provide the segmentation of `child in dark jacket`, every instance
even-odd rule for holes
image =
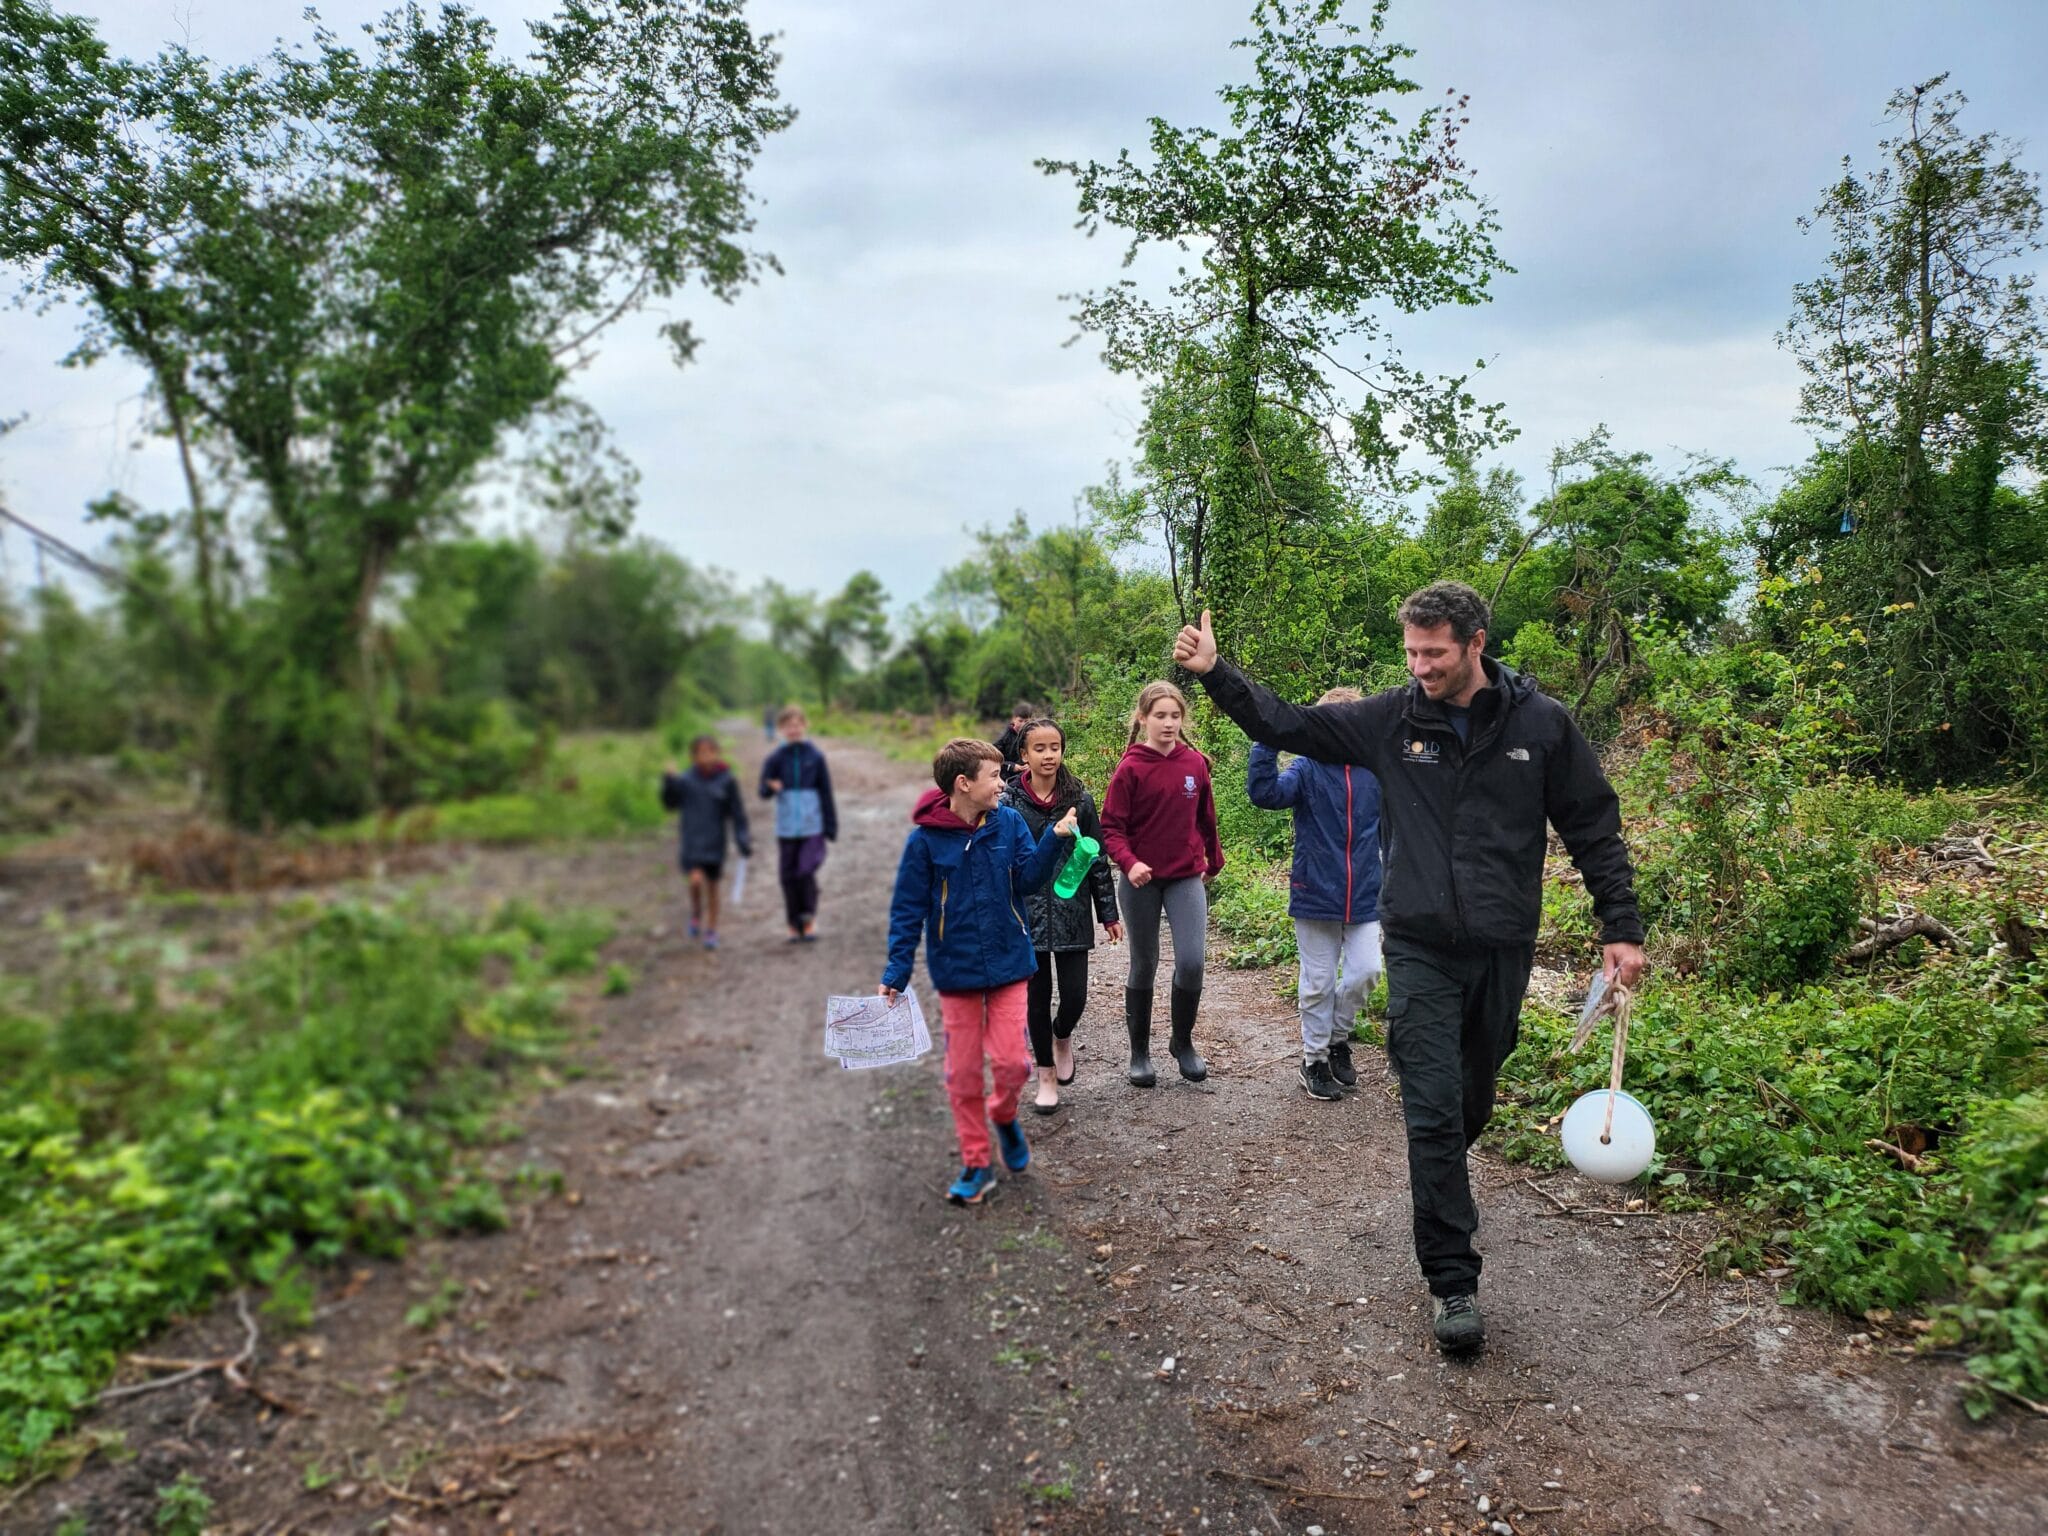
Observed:
[[[1122,938],[1111,861],[1099,856],[1072,897],[1062,897],[1049,886],[1026,896],[1025,911],[1038,964],[1027,992],[1029,1036],[1038,1079],[1033,1112],[1050,1115],[1060,1107],[1058,1088],[1072,1081],[1075,1070],[1071,1037],[1087,1000],[1089,954],[1098,918],[1114,943]],[[1021,814],[1034,838],[1069,809],[1077,811],[1079,833],[1100,843],[1101,828],[1092,796],[1064,761],[1064,731],[1051,719],[1036,719],[1023,726],[1020,748],[1025,766],[1006,784],[1003,803]],[[1055,978],[1058,990],[1058,1012],[1052,1008]]]
[[[1132,1053],[1126,1079],[1134,1086],[1152,1088],[1156,1080],[1149,1057],[1152,1003],[1162,915],[1170,926],[1175,953],[1171,993],[1171,1052],[1184,1079],[1202,1081],[1207,1065],[1193,1047],[1192,1032],[1202,991],[1207,907],[1205,882],[1223,869],[1208,759],[1183,740],[1187,702],[1178,687],[1163,681],[1145,686],[1130,719],[1129,745],[1107,788],[1102,809],[1103,845],[1120,870],[1118,894],[1130,942],[1130,968],[1126,991],[1126,1019]]]
[[[1013,704],[1008,724],[995,740],[994,744],[1002,757],[1003,775],[1007,781],[1022,769],[1023,734],[1027,726],[1037,718],[1037,710],[1029,701],[1020,700]]]
[[[823,753],[807,739],[807,719],[802,709],[793,705],[780,710],[776,721],[785,741],[764,760],[760,776],[760,796],[776,800],[775,817],[779,851],[779,874],[784,896],[790,942],[809,942],[817,939],[818,885],[816,875],[826,858],[826,844],[837,839],[837,818],[829,771]]]
[[[702,939],[706,949],[717,949],[721,881],[729,831],[743,859],[752,856],[751,834],[737,782],[719,755],[717,738],[702,734],[691,742],[692,767],[688,773],[679,772],[673,760],[667,764],[661,787],[662,806],[679,813],[679,865],[687,881],[690,895],[689,936]]]
[[[1289,910],[1293,917],[1300,960],[1298,994],[1303,1046],[1300,1080],[1311,1097],[1335,1101],[1357,1084],[1349,1043],[1351,1029],[1382,968],[1377,904],[1381,881],[1379,830],[1381,791],[1377,777],[1367,768],[1298,758],[1281,772],[1276,749],[1255,743],[1247,767],[1247,792],[1252,805],[1271,810],[1293,810],[1294,841]],[[1358,701],[1363,696],[1355,689],[1338,687],[1324,693],[1317,704]]]
[[[1029,1165],[1029,1149],[1016,1118],[1021,1092],[1030,1072],[1025,1029],[1026,989],[1036,966],[1030,934],[1019,911],[1023,897],[1052,880],[1078,821],[1072,808],[1041,837],[1034,838],[1019,813],[1002,804],[1001,754],[988,742],[965,738],[950,741],[934,759],[935,786],[919,799],[900,864],[891,905],[888,956],[878,992],[893,1003],[908,986],[921,930],[932,983],[939,993],[945,1041],[945,1076],[964,1168],[947,1191],[954,1204],[978,1204],[994,1185],[988,1123],[993,1120],[1005,1165],[1015,1173]],[[993,1072],[993,1092],[984,1087],[984,1056]]]

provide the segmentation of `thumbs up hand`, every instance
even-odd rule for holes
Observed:
[[[1213,631],[1210,610],[1203,609],[1199,626],[1187,625],[1181,629],[1174,645],[1174,659],[1177,664],[1195,674],[1205,674],[1212,670],[1217,660],[1217,646]]]

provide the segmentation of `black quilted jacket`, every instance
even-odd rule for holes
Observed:
[[[1080,890],[1072,898],[1060,898],[1049,883],[1026,897],[1026,915],[1036,951],[1090,950],[1095,943],[1095,924],[1119,921],[1112,863],[1106,852],[1098,856]],[[1024,789],[1022,775],[1006,783],[1003,802],[1023,815],[1034,837],[1042,835],[1046,827],[1063,816],[1070,805],[1077,805],[1079,833],[1101,842],[1101,828],[1094,800],[1084,787],[1049,809],[1042,806]]]

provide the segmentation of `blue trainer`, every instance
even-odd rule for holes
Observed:
[[[965,1166],[947,1190],[947,1200],[958,1205],[971,1205],[980,1203],[994,1188],[997,1182],[992,1167],[984,1165],[979,1167]]]
[[[1020,1123],[1014,1119],[1007,1123],[995,1123],[995,1129],[1004,1165],[1013,1172],[1021,1172],[1029,1165],[1030,1152]]]

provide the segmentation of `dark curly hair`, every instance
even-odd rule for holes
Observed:
[[[1467,644],[1478,634],[1491,628],[1488,603],[1471,587],[1461,582],[1445,580],[1430,584],[1409,596],[1401,605],[1398,616],[1404,626],[1432,629],[1448,624],[1460,645]]]

